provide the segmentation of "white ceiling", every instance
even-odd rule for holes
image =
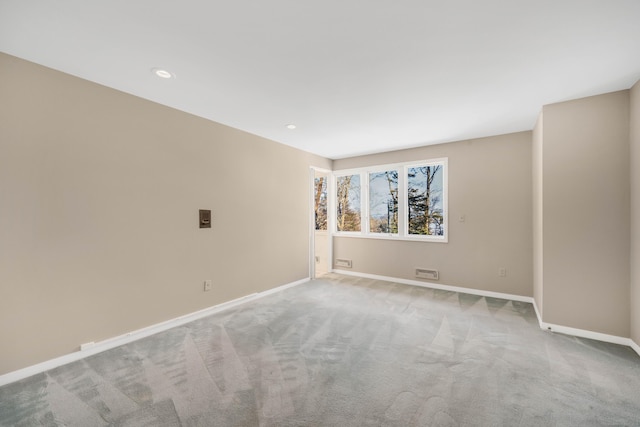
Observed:
[[[628,88],[640,78],[640,0],[245,0],[107,0],[0,0],[0,51],[326,157],[335,158],[532,129],[541,105]],[[174,72],[176,79],[162,80],[150,72],[155,66]],[[298,126],[294,131],[285,128],[290,122]]]

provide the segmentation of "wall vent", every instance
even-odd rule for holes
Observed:
[[[352,268],[352,260],[348,259],[336,259],[335,262],[335,266],[338,267],[348,268]]]
[[[416,268],[415,272],[415,276],[416,278],[432,280],[437,280],[439,279],[439,275],[438,270],[420,268]]]

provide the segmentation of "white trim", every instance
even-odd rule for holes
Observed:
[[[544,322],[540,322],[541,329],[547,330],[553,332],[600,341],[627,346],[631,346],[632,341],[628,338],[621,337],[597,332],[580,329],[559,325]]]
[[[311,279],[306,278],[261,292],[255,293],[172,319],[152,325],[89,345],[85,345],[85,350],[77,351],[11,372],[0,375],[0,387],[46,371],[114,348],[170,329],[211,315],[248,302],[306,283]]]
[[[350,276],[361,277],[428,288],[438,289],[489,297],[505,299],[516,301],[532,303],[541,329],[557,333],[596,340],[631,347],[640,357],[640,346],[629,338],[611,335],[559,325],[543,322],[534,298],[525,296],[501,293],[497,292],[474,289],[414,280],[397,278],[372,274],[334,269],[331,272]]]
[[[632,347],[640,356],[640,348],[629,338],[612,335],[586,330],[559,325],[550,323],[544,322],[534,299],[533,304],[539,324],[541,329],[557,333],[579,337],[610,343]]]
[[[310,166],[309,173],[310,173],[309,182],[309,211],[309,247],[308,251],[309,265],[309,278],[315,278],[315,199],[315,173],[316,169],[312,166]]]
[[[494,298],[506,299],[516,301],[533,303],[533,298],[532,297],[488,291],[476,289],[460,287],[443,284],[407,279],[397,278],[372,274],[348,271],[337,269],[332,269],[333,273],[379,280],[415,286],[463,293],[489,297]]]
[[[293,282],[283,285],[264,291],[255,294],[254,293],[255,297],[251,299],[257,299],[283,291],[287,289],[301,285],[310,281],[310,278],[305,278],[297,281]]]
[[[412,235],[405,236],[401,236],[398,234],[370,233],[366,234],[362,234],[359,232],[336,232],[332,235],[335,237],[360,238],[367,239],[390,240],[397,241],[426,242],[437,243],[449,243],[445,236]]]
[[[542,324],[543,324],[542,317],[542,316],[538,308],[534,297],[532,302],[536,315],[539,324],[541,329],[543,329]]]
[[[316,251],[316,234],[329,236],[329,242],[331,243],[332,217],[331,212],[332,204],[331,191],[334,178],[331,170],[326,169],[313,166],[310,166],[309,213],[309,278],[316,278],[316,261],[315,263]],[[315,181],[316,173],[322,174],[326,175],[327,189],[327,230],[315,230]],[[327,261],[328,269],[331,269],[332,247],[329,243],[327,250]]]

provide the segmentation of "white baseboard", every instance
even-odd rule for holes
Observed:
[[[253,300],[282,291],[286,289],[306,283],[311,279],[306,278],[261,292],[252,294],[191,313],[146,327],[95,343],[81,344],[82,350],[71,353],[11,372],[0,375],[0,387],[46,371],[105,351],[155,334],[211,315]]]
[[[284,290],[303,284],[308,282],[312,279],[308,278],[306,278],[293,282],[274,288],[255,294],[253,294],[257,296],[254,298],[259,298],[276,293],[278,293]]]
[[[631,347],[632,340],[628,338],[612,335],[586,330],[548,323],[544,322],[540,322],[540,328],[549,331],[584,338],[605,342],[627,346]]]
[[[536,302],[534,297],[532,303],[535,311],[538,322],[539,322],[540,328],[544,328],[542,326],[543,321],[542,320],[542,315],[539,310]]]
[[[474,289],[414,280],[397,278],[372,274],[333,269],[332,272],[345,275],[379,280],[435,289],[445,290],[476,295],[532,303],[541,329],[564,334],[611,343],[628,346],[635,350],[640,356],[640,347],[632,339],[612,335],[547,323],[543,321],[540,313],[533,297],[529,297]]]
[[[337,269],[333,269],[331,272],[339,274],[385,281],[410,285],[434,289],[450,291],[476,295],[494,298],[505,299],[516,301],[533,303],[533,298],[525,296],[488,291],[461,287],[431,282],[398,278],[365,273],[355,272]]]
[[[541,329],[563,334],[568,335],[591,339],[599,341],[628,346],[632,348],[640,355],[640,348],[629,338],[612,335],[586,330],[559,325],[550,323],[544,322],[534,299],[533,304],[539,324]]]

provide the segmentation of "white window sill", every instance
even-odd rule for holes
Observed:
[[[392,241],[410,241],[414,242],[437,243],[448,243],[448,239],[444,236],[432,236],[428,237],[418,236],[403,236],[387,234],[375,234],[377,233],[364,234],[353,232],[354,233],[344,232],[333,233],[334,237],[360,238],[365,239],[391,240]]]

